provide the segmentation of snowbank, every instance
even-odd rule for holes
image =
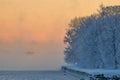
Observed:
[[[104,74],[106,76],[111,76],[116,75],[120,77],[120,70],[116,70],[106,69],[81,69],[75,66],[68,66],[65,68],[71,69],[77,71],[84,72],[91,75],[95,75]]]
[[[106,69],[80,69],[79,67],[73,66],[63,66],[62,69],[66,71],[63,72],[69,72],[70,73],[77,74],[78,77],[78,75],[81,76],[81,75],[84,76],[91,78],[89,77],[94,77],[97,78],[95,77],[99,78],[97,77],[102,78],[100,77],[104,78],[102,77],[112,79],[114,78],[119,78],[120,80],[120,70],[116,70]],[[85,78],[85,80],[86,80],[86,79]],[[116,80],[117,79],[115,79],[115,80]]]

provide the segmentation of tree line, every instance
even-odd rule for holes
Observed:
[[[105,6],[101,5],[99,10],[98,13],[90,15],[91,16],[81,17],[76,17],[73,19],[72,19],[66,32],[66,34],[64,38],[65,48],[64,52],[65,54],[65,59],[66,63],[78,66],[81,68],[94,68],[111,69],[119,69],[120,67],[120,6]]]

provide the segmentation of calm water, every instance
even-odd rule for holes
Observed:
[[[0,80],[77,80],[73,77],[68,75],[63,75],[65,74],[61,71],[0,71]]]

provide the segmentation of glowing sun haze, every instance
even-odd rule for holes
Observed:
[[[63,53],[64,49],[63,38],[65,34],[65,30],[67,27],[70,20],[76,16],[84,16],[89,15],[92,13],[96,12],[96,11],[101,3],[105,5],[120,5],[120,0],[0,0],[0,70],[55,70],[60,69],[60,66],[64,64],[64,55]]]

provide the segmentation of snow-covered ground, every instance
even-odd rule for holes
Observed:
[[[119,80],[120,80],[120,69],[82,69],[76,66],[64,66],[62,67],[64,71],[65,70],[68,74],[72,74],[74,77],[74,75],[80,78],[85,76],[89,78],[92,77],[99,77],[100,78],[101,77],[113,79],[111,78],[118,78],[113,80],[118,80],[119,77]],[[86,79],[85,78],[85,80],[86,80]]]
[[[94,75],[104,74],[105,77],[111,77],[115,75],[115,76],[120,77],[120,69],[80,69],[79,67],[73,66],[67,66],[64,68],[75,71],[77,73],[78,72],[83,73],[81,72],[91,75],[95,76]]]
[[[0,80],[80,80],[70,75],[63,75],[65,74],[61,71],[0,71]]]

